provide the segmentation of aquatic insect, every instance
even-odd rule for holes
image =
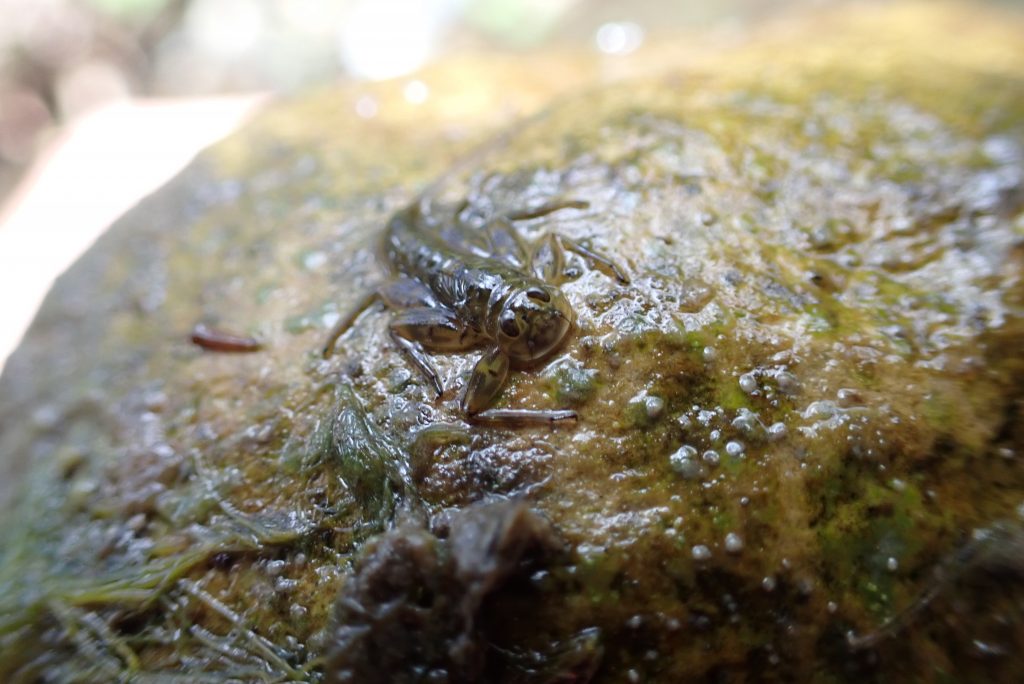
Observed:
[[[608,258],[564,237],[550,234],[530,248],[521,237],[512,222],[541,217],[561,209],[585,209],[588,203],[577,201],[552,202],[536,208],[493,217],[481,227],[467,225],[459,218],[464,212],[458,210],[450,221],[441,222],[432,213],[429,200],[423,196],[391,217],[385,232],[384,254],[394,279],[365,296],[358,305],[333,328],[323,349],[324,358],[330,357],[337,341],[361,313],[379,298],[396,313],[390,324],[391,338],[441,397],[445,388],[425,352],[459,352],[481,347],[486,350],[474,367],[460,401],[462,412],[477,422],[512,424],[548,423],[575,420],[576,414],[569,410],[488,409],[505,385],[511,368],[524,368],[546,359],[567,340],[574,322],[574,310],[557,285],[563,280],[564,251],[572,251],[624,284],[630,282],[622,269]]]
[[[261,342],[254,338],[235,334],[212,328],[204,324],[200,323],[193,328],[190,337],[192,343],[206,350],[231,353],[247,353],[261,350],[263,346]]]

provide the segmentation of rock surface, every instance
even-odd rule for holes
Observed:
[[[843,11],[774,28],[732,49],[655,46],[620,67],[632,80],[584,90],[608,65],[572,56],[449,63],[423,75],[432,95],[422,106],[401,101],[401,83],[341,88],[278,105],[129,214],[59,281],[0,381],[0,469],[4,518],[0,572],[0,679],[7,681],[170,681],[184,670],[187,681],[319,681],[338,658],[334,604],[355,568],[408,563],[408,549],[460,544],[459,511],[504,498],[520,500],[557,535],[563,553],[514,583],[516,601],[496,593],[469,601],[495,646],[482,656],[506,681],[655,681],[763,679],[1018,678],[1022,638],[1020,531],[995,564],[976,552],[988,529],[1017,529],[1024,493],[1024,22],[941,4]],[[477,355],[434,356],[448,391],[439,400],[388,340],[386,310],[368,310],[326,362],[317,353],[330,325],[385,274],[373,248],[387,218],[461,158],[436,191],[439,217],[468,197],[481,212],[508,213],[563,198],[589,204],[519,224],[528,238],[551,230],[599,249],[625,264],[633,282],[624,286],[580,261],[564,290],[576,310],[578,330],[547,366],[515,373],[500,406],[576,409],[579,425],[552,429],[494,429],[464,424],[456,400]],[[256,337],[263,349],[242,355],[204,351],[188,341],[199,322]],[[465,158],[516,112],[539,111],[545,112]],[[356,102],[371,96],[379,108],[372,121],[354,117]],[[881,633],[876,631],[935,587],[934,595]],[[864,648],[847,633],[879,635]]]

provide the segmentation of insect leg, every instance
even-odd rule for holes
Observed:
[[[582,245],[582,244],[564,237],[558,238],[567,249],[579,255],[585,259],[595,267],[610,277],[617,279],[620,283],[629,284],[630,280],[623,269],[608,257]]]
[[[399,347],[432,385],[438,395],[443,394],[443,387],[437,372],[427,358],[424,350],[439,351],[462,351],[478,345],[483,338],[481,334],[461,321],[453,311],[442,307],[420,307],[401,312],[392,319],[390,326],[391,336]]]
[[[549,202],[532,209],[526,209],[506,214],[507,218],[511,221],[525,220],[539,218],[560,210],[569,208],[576,209],[586,209],[590,206],[588,202],[581,200],[559,200]]]
[[[376,289],[363,295],[352,309],[345,316],[340,319],[332,329],[322,349],[322,356],[325,360],[332,355],[337,341],[352,325],[359,316],[371,306],[380,295]]]
[[[556,234],[549,234],[542,239],[538,241],[533,250],[530,257],[530,269],[536,277],[541,279],[550,284],[555,285],[561,284],[565,279],[564,269],[565,265],[564,251],[559,238]]]
[[[392,332],[406,340],[419,343],[425,350],[447,352],[464,351],[479,345],[484,338],[482,334],[459,319],[456,313],[446,308],[439,307],[419,307],[400,312],[392,319],[390,326]]]
[[[510,427],[523,427],[541,425],[549,425],[567,422],[574,422],[579,418],[573,410],[544,410],[522,409],[490,409],[470,416],[471,420],[476,423],[495,426]]]
[[[552,411],[525,409],[486,409],[497,397],[505,385],[510,370],[510,359],[497,346],[483,355],[474,367],[459,405],[472,422],[498,426],[548,425],[559,422],[577,420],[576,412],[569,410],[558,410]]]
[[[509,219],[503,217],[499,217],[487,223],[484,227],[484,231],[488,238],[490,257],[502,260],[517,268],[522,268],[528,263],[529,253],[522,238]]]
[[[436,370],[426,357],[424,353],[422,345],[404,338],[393,330],[390,333],[393,340],[402,352],[405,353],[410,362],[416,367],[432,386],[438,396],[443,394],[444,389],[439,376]]]
[[[494,347],[482,356],[474,367],[460,402],[460,406],[464,412],[471,416],[483,410],[493,402],[503,388],[509,374],[510,358],[498,348]]]
[[[434,308],[439,306],[434,296],[428,287],[415,279],[405,277],[401,277],[382,287],[379,292],[381,297],[390,309]]]

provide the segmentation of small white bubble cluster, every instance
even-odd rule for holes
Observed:
[[[693,446],[685,445],[669,456],[670,465],[675,472],[685,479],[690,480],[701,478],[705,473],[705,469],[697,457],[697,451]]]

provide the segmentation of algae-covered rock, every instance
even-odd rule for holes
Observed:
[[[125,217],[59,281],[0,381],[0,539],[0,678],[4,681],[313,681],[379,677],[379,681],[573,681],[1015,679],[1021,677],[1024,449],[1024,21],[950,5],[847,10],[765,33],[730,49],[654,47],[624,64],[631,80],[589,88],[603,65],[569,56],[450,63],[422,75],[432,95],[422,106],[402,101],[400,82],[339,88],[277,105]],[[439,398],[389,339],[385,308],[368,308],[325,361],[319,352],[332,325],[387,274],[375,248],[388,217],[438,178],[431,211],[442,222],[459,210],[501,216],[567,200],[571,208],[516,223],[526,241],[554,232],[610,256],[629,272],[628,285],[573,256],[563,291],[575,309],[576,329],[553,360],[512,374],[499,407],[576,410],[576,425],[505,429],[465,422],[457,401],[478,354],[432,355],[447,391]],[[260,350],[238,355],[203,349],[188,338],[197,323],[259,340]],[[370,121],[352,115],[360,97],[374,97],[380,113]],[[538,112],[507,130],[512,112]],[[380,653],[375,674],[360,645]]]

